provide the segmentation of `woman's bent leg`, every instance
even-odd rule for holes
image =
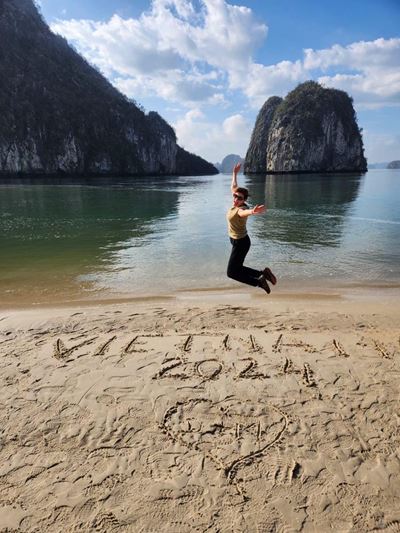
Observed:
[[[259,271],[243,266],[244,260],[251,246],[250,238],[247,236],[242,239],[234,240],[236,239],[231,239],[232,249],[228,264],[227,273],[228,277],[240,282],[253,286],[259,286],[258,278],[262,273]]]

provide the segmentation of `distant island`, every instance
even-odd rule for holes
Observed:
[[[236,154],[230,154],[226,156],[225,156],[221,163],[216,163],[214,166],[222,173],[228,173],[232,172],[232,170],[235,164],[239,163],[243,163],[244,159],[240,156]]]
[[[146,113],[136,102],[127,98],[108,82],[105,77],[92,66],[71,47],[65,39],[52,33],[42,18],[32,0],[2,0],[0,11],[0,31],[2,42],[7,44],[1,50],[0,75],[4,87],[0,93],[0,174],[23,175],[41,174],[96,175],[162,175],[173,174],[190,175],[215,174],[219,171],[210,163],[178,146],[174,129],[156,112]]]
[[[368,163],[368,168],[371,169],[396,169],[400,168],[400,160],[395,160],[390,162],[372,163]]]
[[[365,172],[367,168],[361,132],[357,124],[352,98],[344,91],[322,87],[318,82],[308,81],[299,85],[283,99],[275,96],[266,101],[258,114],[245,159],[244,172],[249,174],[254,173],[343,172]]]
[[[387,162],[383,162],[379,163],[368,163],[368,169],[386,169],[389,163]]]

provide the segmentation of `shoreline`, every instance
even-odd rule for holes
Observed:
[[[222,301],[234,303],[237,299],[243,302],[253,303],[263,300],[267,303],[285,300],[362,300],[366,301],[383,299],[388,302],[400,301],[400,283],[393,282],[387,283],[373,283],[369,284],[353,282],[341,285],[335,284],[316,284],[311,282],[287,283],[281,288],[279,281],[277,286],[271,286],[271,294],[267,295],[262,292],[239,285],[219,288],[201,287],[154,293],[134,294],[120,294],[106,295],[102,293],[93,294],[88,296],[83,292],[75,298],[69,299],[62,295],[56,295],[41,301],[35,301],[27,295],[23,297],[6,299],[0,302],[0,311],[27,309],[65,308],[82,306],[87,307],[100,305],[135,304],[179,302],[184,301],[198,301],[202,299],[207,303]],[[297,287],[301,283],[301,290]]]

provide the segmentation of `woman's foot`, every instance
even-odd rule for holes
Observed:
[[[258,279],[258,286],[263,289],[268,293],[266,294],[270,294],[271,291],[269,286],[264,275],[261,275]]]
[[[275,276],[270,269],[271,268],[266,267],[263,271],[263,276],[274,285],[277,283],[277,280]]]

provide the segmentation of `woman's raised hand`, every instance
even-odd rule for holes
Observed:
[[[233,171],[236,175],[240,170],[241,166],[241,163],[239,162],[234,166]]]
[[[266,206],[264,205],[256,205],[252,210],[253,214],[260,214],[266,211]]]

